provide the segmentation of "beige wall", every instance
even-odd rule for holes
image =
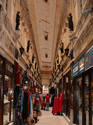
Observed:
[[[67,9],[66,11],[65,9],[64,23],[62,23],[62,31],[60,35],[60,39],[64,44],[64,50],[67,47],[69,47],[69,52],[72,48],[74,51],[74,59],[72,60],[68,57],[66,57],[64,53],[62,56],[63,56],[62,60],[63,60],[61,65],[63,66],[63,74],[64,74],[70,70],[71,69],[71,65],[72,61],[75,61],[81,57],[79,56],[82,56],[93,43],[93,14],[90,14],[83,16],[82,15],[83,12],[88,9],[92,7],[91,6],[93,7],[91,1],[85,0],[72,0],[66,4],[65,5]],[[70,31],[68,27],[67,26],[67,18],[69,13],[72,13],[73,18],[74,30],[75,31]],[[61,56],[59,50],[60,42],[58,42],[56,54],[57,55]],[[55,61],[56,63],[56,58]]]
[[[35,59],[35,61],[39,62],[38,61],[38,60],[35,48],[33,39],[33,35],[31,31],[31,22],[29,21],[29,17],[27,17],[27,13],[26,8],[23,7],[22,2],[23,1],[17,0],[8,0],[6,1],[0,0],[0,4],[2,5],[2,10],[0,12],[0,55],[4,56],[6,58],[13,63],[14,63],[14,60],[18,62],[21,67],[22,65],[23,69],[26,69],[26,64],[28,64],[32,62],[32,56],[33,52],[36,58]],[[18,58],[18,60],[15,59],[15,48],[17,48],[19,52],[19,48],[22,46],[25,50],[25,51],[23,55]],[[16,14],[19,10],[20,12],[20,28],[19,26],[20,30],[19,31],[15,30],[16,22]],[[31,42],[31,46],[28,54],[26,51],[27,45],[27,41],[30,40]],[[34,66],[35,62],[33,65],[33,72],[34,70]]]

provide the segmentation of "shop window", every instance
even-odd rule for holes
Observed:
[[[30,46],[31,44],[29,39],[27,42],[27,54],[29,52]]]
[[[73,52],[73,50],[71,50],[70,55],[71,61],[74,57]]]
[[[68,26],[70,30],[71,31],[75,30],[74,29],[73,23],[72,14],[70,13],[68,17]]]
[[[15,58],[18,60],[19,53],[17,49],[15,47]]]
[[[10,77],[7,75],[5,75],[5,79],[4,88],[4,107],[3,120],[3,124],[6,125],[8,122],[13,120],[13,94],[12,81],[11,77]]]
[[[60,44],[60,50],[62,54],[64,50],[64,45],[62,41]]]
[[[32,59],[32,63],[34,63],[34,58],[35,58],[33,53]]]
[[[45,57],[46,58],[48,58],[48,54],[46,52]]]
[[[69,52],[69,48],[66,48],[65,51],[66,56],[68,56]]]
[[[30,70],[32,66],[32,65],[30,62],[29,67]]]
[[[24,52],[24,48],[22,46],[19,48],[20,52],[21,56],[22,56]]]
[[[16,15],[16,30],[19,30],[20,20],[20,12],[18,11]]]
[[[47,42],[48,38],[48,35],[49,34],[45,35],[45,39]]]

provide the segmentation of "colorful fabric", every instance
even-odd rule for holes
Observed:
[[[61,114],[62,110],[63,100],[63,93],[61,93],[59,100],[59,111]]]
[[[31,96],[29,96],[30,102],[30,117],[32,120],[33,116],[33,107],[32,100]]]
[[[54,100],[53,108],[52,113],[54,114],[59,113],[59,102],[60,102],[58,97],[55,97]]]
[[[50,101],[50,97],[48,96],[46,96],[46,103],[49,103]]]

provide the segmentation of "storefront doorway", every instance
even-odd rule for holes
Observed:
[[[13,120],[13,88],[14,82],[13,69],[13,65],[4,58],[1,56],[0,57],[0,125],[6,125],[9,121]]]

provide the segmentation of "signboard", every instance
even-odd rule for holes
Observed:
[[[74,64],[76,65],[73,66],[73,72],[72,76],[75,77],[78,75],[79,67],[78,66],[78,62]]]
[[[48,94],[49,93],[49,89],[48,86],[43,85],[43,94]]]
[[[79,64],[79,74],[83,73],[84,71],[84,55],[79,61],[78,66]]]
[[[91,68],[92,66],[93,68],[93,45],[87,52],[85,55],[85,70],[87,70]]]

